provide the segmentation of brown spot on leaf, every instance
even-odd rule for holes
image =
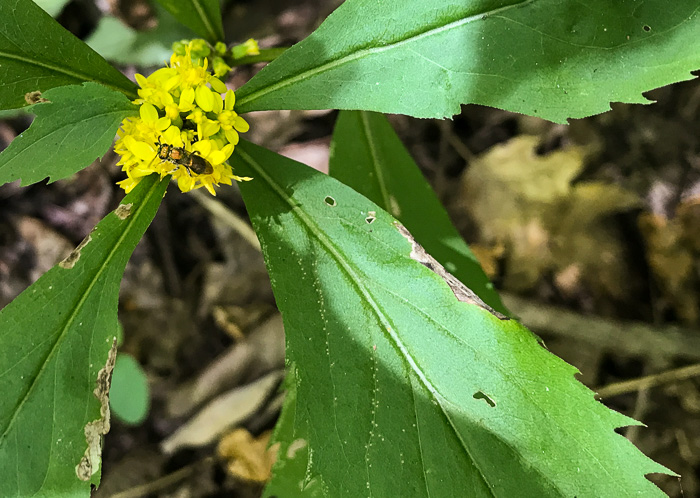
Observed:
[[[25,101],[30,105],[41,103],[49,102],[47,99],[43,98],[41,92],[39,91],[33,91],[25,94]]]
[[[131,203],[127,204],[120,204],[116,210],[115,211],[116,216],[120,219],[124,220],[130,215],[133,205],[134,204]]]
[[[87,424],[84,429],[86,440],[88,445],[84,455],[79,463],[76,467],[76,473],[79,479],[86,481],[90,480],[91,476],[95,474],[99,468],[101,456],[102,442],[102,438],[110,429],[109,391],[117,353],[117,343],[116,338],[114,338],[105,367],[98,372],[96,387],[93,392],[95,396],[100,402],[101,406],[100,411],[101,417]]]
[[[412,246],[410,257],[423,265],[435,273],[445,281],[459,301],[479,306],[492,314],[501,320],[509,320],[509,318],[489,306],[470,289],[446,270],[441,264],[425,251],[425,249],[420,245],[403,225],[396,223],[397,228],[400,234],[410,241]]]
[[[63,260],[59,264],[59,266],[65,269],[72,269],[81,256],[81,252],[84,247],[91,241],[91,236],[89,233],[78,246]]]

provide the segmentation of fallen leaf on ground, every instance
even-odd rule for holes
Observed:
[[[237,426],[257,412],[279,384],[284,375],[284,370],[272,372],[252,383],[232,390],[219,396],[210,402],[184,425],[161,443],[162,450],[170,455],[182,447],[197,447],[210,444],[232,427]]]
[[[459,206],[479,225],[480,244],[491,247],[501,245],[505,248],[503,284],[505,289],[521,292],[532,290],[544,277],[553,276],[553,283],[562,293],[573,296],[585,291],[604,301],[608,298],[623,299],[631,295],[635,281],[626,262],[622,238],[611,221],[611,215],[638,207],[641,203],[637,196],[621,187],[600,182],[573,182],[583,170],[588,149],[580,146],[569,146],[544,155],[537,154],[539,137],[521,135],[490,149],[476,158],[465,172]]]
[[[217,450],[219,457],[227,461],[227,469],[230,474],[242,480],[261,484],[267,482],[270,478],[272,467],[276,459],[276,451],[268,447],[272,431],[266,431],[255,439],[246,429],[237,428],[225,436],[219,443]]]

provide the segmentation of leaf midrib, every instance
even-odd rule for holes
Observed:
[[[384,176],[384,169],[380,165],[379,155],[374,142],[372,133],[370,133],[370,125],[367,111],[360,111],[361,126],[371,157],[371,163],[375,172],[375,176],[378,184],[384,205],[383,207],[387,212],[392,213],[392,212],[388,190]]]
[[[8,424],[6,429],[0,436],[0,447],[2,447],[7,436],[14,424],[26,401],[31,395],[39,380],[44,373],[49,362],[56,352],[59,345],[87,299],[91,291],[103,273],[108,267],[112,259],[133,227],[135,222],[139,217],[145,207],[159,185],[161,181],[156,181],[142,201],[141,205],[137,207],[136,211],[131,213],[127,225],[118,238],[116,242],[109,252],[103,263],[99,268],[94,277],[90,282],[80,298],[72,313],[68,315],[60,333],[57,337],[56,341],[44,360],[40,369],[23,398],[17,406]],[[65,271],[76,271],[75,267]]]
[[[477,14],[473,14],[427,30],[413,34],[383,46],[360,49],[327,62],[318,66],[303,71],[295,75],[291,75],[276,82],[240,98],[237,104],[239,108],[270,93],[308,78],[313,77],[364,57],[391,50],[432,35],[451,30],[472,22],[481,20],[489,16],[503,12],[512,8],[521,7],[536,0],[522,0],[518,2]],[[256,109],[250,109],[240,112],[250,112]]]

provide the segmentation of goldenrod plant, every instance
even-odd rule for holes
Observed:
[[[450,118],[466,103],[478,103],[560,122],[607,111],[611,102],[647,103],[641,92],[689,78],[700,66],[700,16],[696,0],[565,3],[559,0],[346,0],[316,31],[292,48],[259,49],[254,41],[232,44],[235,32],[225,37],[217,0],[160,0],[165,8],[202,38],[176,42],[167,65],[133,82],[29,0],[1,0],[0,5],[0,109],[23,109],[36,115],[33,125],[0,154],[0,184],[20,180],[23,185],[69,177],[115,147],[125,177],[119,184],[128,193],[71,254],[0,311],[0,496],[86,496],[99,484],[102,441],[110,426],[109,389],[116,358],[118,289],[125,265],[155,214],[171,182],[183,193],[202,188],[213,194],[236,180],[259,238],[287,335],[288,395],[273,439],[280,445],[267,496],[386,497],[584,497],[663,496],[645,475],[673,472],[647,458],[614,429],[638,423],[604,406],[574,376],[576,369],[553,355],[503,307],[494,289],[382,113],[399,113],[422,118]],[[341,108],[331,147],[330,176],[241,139],[250,128],[244,115],[253,110]],[[271,63],[237,90],[226,86],[229,74],[239,65],[262,61]]]

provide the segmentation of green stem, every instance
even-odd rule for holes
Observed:
[[[232,67],[263,62],[271,62],[282,54],[288,47],[279,47],[277,48],[261,49],[259,55],[247,56],[237,59],[233,59],[227,58],[226,62]]]

